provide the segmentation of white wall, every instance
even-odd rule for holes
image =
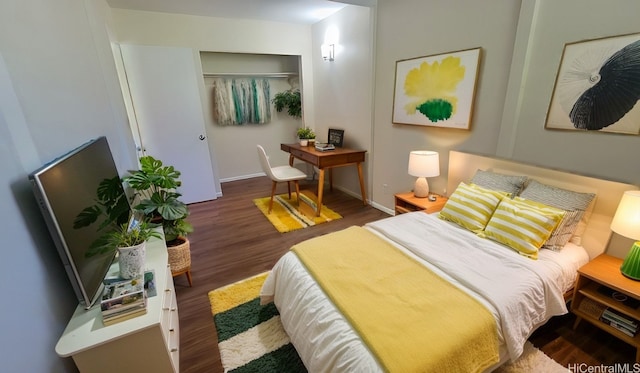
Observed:
[[[330,17],[312,26],[314,87],[315,123],[316,134],[319,141],[327,141],[328,128],[345,129],[344,146],[359,149],[367,150],[365,169],[365,176],[367,187],[371,185],[371,169],[374,158],[372,142],[373,51],[373,38],[374,12],[371,8],[358,6],[347,6]],[[334,186],[360,197],[359,179],[354,167],[334,168]],[[325,37],[333,31],[338,33],[339,38],[336,47],[335,61],[326,61],[322,59],[320,46],[325,42]]]
[[[640,171],[634,158],[638,137],[596,133],[566,133],[544,130],[544,119],[564,42],[636,32],[640,4],[635,0],[598,1],[594,0],[522,0],[522,16],[519,2],[456,0],[445,2],[426,2],[419,0],[380,0],[377,12],[373,122],[375,158],[370,175],[373,200],[392,208],[392,193],[410,189],[414,179],[405,173],[409,150],[424,148],[445,151],[456,149],[509,156],[513,158],[640,184]],[[28,172],[92,137],[107,134],[120,171],[135,167],[135,156],[111,55],[108,32],[104,28],[109,12],[103,0],[25,0],[0,2],[0,170],[3,176],[0,191],[0,232],[3,238],[3,260],[0,265],[0,289],[5,298],[0,325],[3,331],[1,358],[4,371],[53,372],[75,371],[72,362],[56,357],[54,347],[76,304],[66,276],[40,216],[27,181]],[[391,124],[391,113],[395,60],[440,53],[473,47],[484,48],[472,130],[464,131]],[[321,71],[313,73],[311,61],[317,52],[311,41],[311,32],[281,24],[263,26],[277,32],[256,38],[254,25],[237,21],[116,11],[119,42],[193,47],[202,50],[303,55],[303,74],[323,76]],[[331,105],[325,93],[337,87],[327,83],[315,105]],[[306,110],[311,120],[331,120],[330,113],[311,114],[313,107]],[[363,57],[338,55],[334,69],[343,61],[350,63]],[[447,183],[443,175],[430,181],[436,190]],[[345,127],[347,135],[366,129]],[[359,112],[358,123],[364,123],[366,114]],[[448,166],[443,158],[442,171]],[[255,43],[237,41],[253,39]]]
[[[606,2],[595,0],[568,0],[564,1],[542,0],[525,1],[527,10],[522,16],[523,24],[532,26],[522,28],[518,36],[521,41],[529,40],[529,46],[514,57],[514,72],[507,96],[515,98],[506,112],[502,126],[500,155],[541,165],[571,170],[579,173],[640,185],[640,163],[637,159],[639,136],[592,132],[545,130],[544,125],[563,50],[564,44],[578,41],[639,32],[638,14],[640,14],[640,2],[633,0],[615,0]],[[517,72],[525,71],[524,75]]]
[[[301,55],[301,64],[303,101],[306,125],[313,127],[314,110],[312,103],[314,99],[310,26],[306,25],[244,20],[234,20],[219,18],[113,9],[114,26],[119,42],[123,44],[135,44],[189,47],[196,51],[291,55]],[[211,128],[214,124],[209,121],[208,128],[210,150],[213,154],[218,170],[226,170],[235,165],[248,175],[261,172],[256,151],[256,138],[261,139],[263,144],[270,148],[274,164],[285,164],[288,160],[287,155],[279,150],[279,144],[283,142],[293,142],[294,137],[282,134],[282,127],[270,132],[268,125],[253,133],[248,141],[220,141],[214,138],[227,132],[238,132],[238,129]],[[208,102],[203,79],[201,94],[204,106]],[[220,172],[219,179],[233,178],[239,176]],[[211,118],[205,107],[205,118]]]
[[[27,175],[44,164],[92,138],[106,134],[119,170],[123,172],[135,166],[135,154],[118,85],[106,24],[109,10],[103,0],[26,0],[0,2],[0,158],[0,171],[3,176],[0,189],[0,232],[3,239],[3,259],[0,263],[0,289],[4,300],[0,322],[2,345],[0,356],[3,372],[53,372],[76,371],[71,359],[60,359],[54,352],[55,345],[77,304],[71,287],[32,194]]]
[[[489,0],[484,1],[460,0],[429,2],[419,0],[379,0],[377,11],[375,71],[374,123],[374,137],[375,161],[373,165],[372,198],[379,204],[393,209],[393,193],[410,191],[415,179],[407,174],[408,155],[411,150],[432,150],[440,152],[441,176],[428,179],[433,192],[442,193],[446,186],[446,171],[448,164],[448,151],[452,149],[494,154],[497,144],[506,91],[520,5],[519,1]],[[469,131],[397,124],[391,124],[395,73],[395,64],[398,60],[468,49],[482,47],[482,53],[471,127]]]

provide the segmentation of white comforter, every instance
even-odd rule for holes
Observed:
[[[558,252],[543,250],[537,261],[526,258],[505,247],[441,220],[434,215],[419,213],[409,213],[367,224],[367,228],[389,240],[402,250],[408,252],[433,271],[448,279],[484,304],[494,315],[501,341],[512,361],[521,354],[524,343],[532,331],[551,317],[568,312],[562,294],[573,285],[577,268],[589,259],[583,248],[571,245]],[[273,300],[280,312],[283,325],[307,368],[314,372],[348,371],[355,372],[370,372],[382,370],[367,348],[308,273],[293,253],[287,253],[278,261],[264,285],[261,294],[264,302]]]

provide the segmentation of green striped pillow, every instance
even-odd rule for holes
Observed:
[[[450,197],[438,216],[445,220],[453,222],[475,233],[482,231],[500,202],[506,196],[510,196],[506,192],[491,190],[472,184],[468,185],[461,182]]]
[[[509,246],[523,255],[537,260],[539,249],[546,241],[565,215],[566,211],[519,197],[512,199],[503,199],[500,203],[483,231],[479,233],[480,237],[485,237]]]

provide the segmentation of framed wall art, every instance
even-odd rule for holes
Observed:
[[[395,85],[392,123],[399,124],[421,125],[469,130],[470,126],[481,52],[480,48],[396,61]]]
[[[565,44],[544,128],[551,129],[609,132],[640,135],[640,105],[636,105],[640,97],[640,34],[624,35]]]
[[[331,129],[331,127],[328,131],[328,142],[336,147],[341,147],[343,146],[344,136],[344,130],[336,129]]]

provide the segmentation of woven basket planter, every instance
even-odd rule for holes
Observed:
[[[186,273],[189,280],[191,286],[191,282],[190,269],[191,265],[190,244],[188,239],[184,237],[178,237],[183,240],[183,243],[175,246],[171,246],[167,247],[168,253],[168,260],[171,270],[173,276],[175,276]]]

